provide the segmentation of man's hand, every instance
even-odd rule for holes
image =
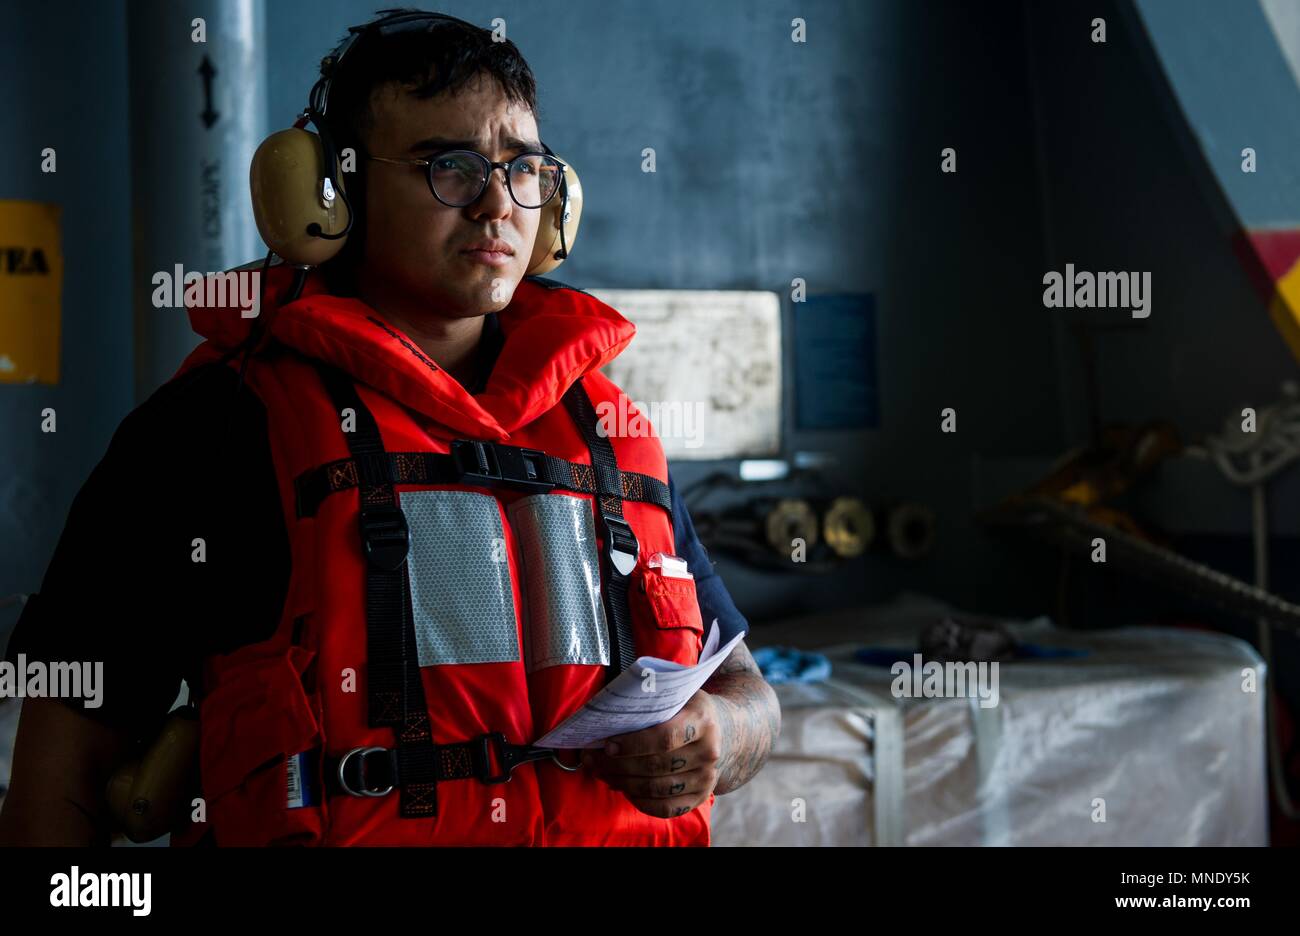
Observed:
[[[716,701],[707,691],[699,690],[676,716],[661,725],[607,739],[605,749],[583,751],[583,765],[609,786],[620,791],[642,812],[661,818],[678,817],[707,801],[720,779],[719,765],[723,755],[723,741]]]
[[[607,739],[605,751],[584,751],[584,764],[608,785],[619,790],[642,812],[663,818],[679,816],[707,801],[710,793],[723,795],[747,783],[765,763],[781,729],[780,707],[774,690],[767,684],[742,639],[703,687],[673,719],[655,727]]]

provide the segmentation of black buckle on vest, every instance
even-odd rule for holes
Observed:
[[[493,732],[475,737],[471,753],[475,768],[475,776],[486,785],[510,782],[512,770],[521,764],[538,760],[552,759],[559,763],[555,749],[535,748],[530,745],[514,745],[509,743],[502,732]],[[494,742],[496,747],[496,761],[501,765],[502,773],[492,775],[492,756]]]
[[[396,505],[362,508],[360,518],[360,523],[364,552],[369,563],[380,571],[393,572],[401,568],[409,553],[410,535],[409,528],[403,511]]]
[[[541,470],[544,454],[539,451],[473,440],[455,440],[450,447],[450,453],[459,475],[458,482],[475,486],[489,486],[502,485],[521,490],[542,493],[553,489],[554,485],[543,479]]]
[[[604,519],[606,531],[606,548],[611,566],[619,575],[625,577],[631,574],[637,563],[639,556],[639,543],[630,527],[625,520],[605,515]]]

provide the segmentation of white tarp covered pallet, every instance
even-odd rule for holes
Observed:
[[[838,644],[821,648],[833,661],[832,683],[778,686],[783,708],[783,733],[769,763],[749,785],[716,800],[713,816],[714,845],[1266,845],[1267,821],[1263,663],[1250,645],[1227,636],[1165,627],[1086,632],[1055,629],[1047,619],[1007,624],[1018,638],[1035,644],[1088,650],[1086,658],[1005,662],[1000,669],[1000,702],[991,709],[963,699],[894,699],[889,668],[853,663],[853,650],[862,646],[914,647],[920,630],[952,609],[928,599],[906,596],[890,605],[840,617],[831,630],[819,625],[820,644],[838,631]],[[796,643],[800,628],[754,628],[749,645]],[[1247,668],[1258,673],[1256,692],[1242,690]],[[958,619],[982,619],[957,612]]]

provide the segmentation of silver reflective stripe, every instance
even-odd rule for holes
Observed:
[[[527,672],[564,664],[608,666],[610,661],[606,621],[601,599],[599,569],[591,501],[570,496],[541,494],[518,500],[508,510],[522,557],[524,589],[528,603],[524,639]]]
[[[401,492],[399,501],[410,529],[411,544],[407,562],[419,666],[518,661],[519,657],[518,634],[509,567],[509,559],[498,501],[493,497],[472,492],[435,490]]]

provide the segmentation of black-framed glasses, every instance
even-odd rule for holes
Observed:
[[[565,166],[559,159],[546,153],[528,152],[506,161],[494,162],[477,152],[468,150],[451,150],[423,159],[399,159],[367,155],[370,160],[398,165],[424,166],[428,185],[435,198],[448,207],[464,207],[478,200],[486,189],[491,173],[500,167],[505,173],[508,191],[513,201],[522,208],[537,209],[546,204],[560,188]]]

